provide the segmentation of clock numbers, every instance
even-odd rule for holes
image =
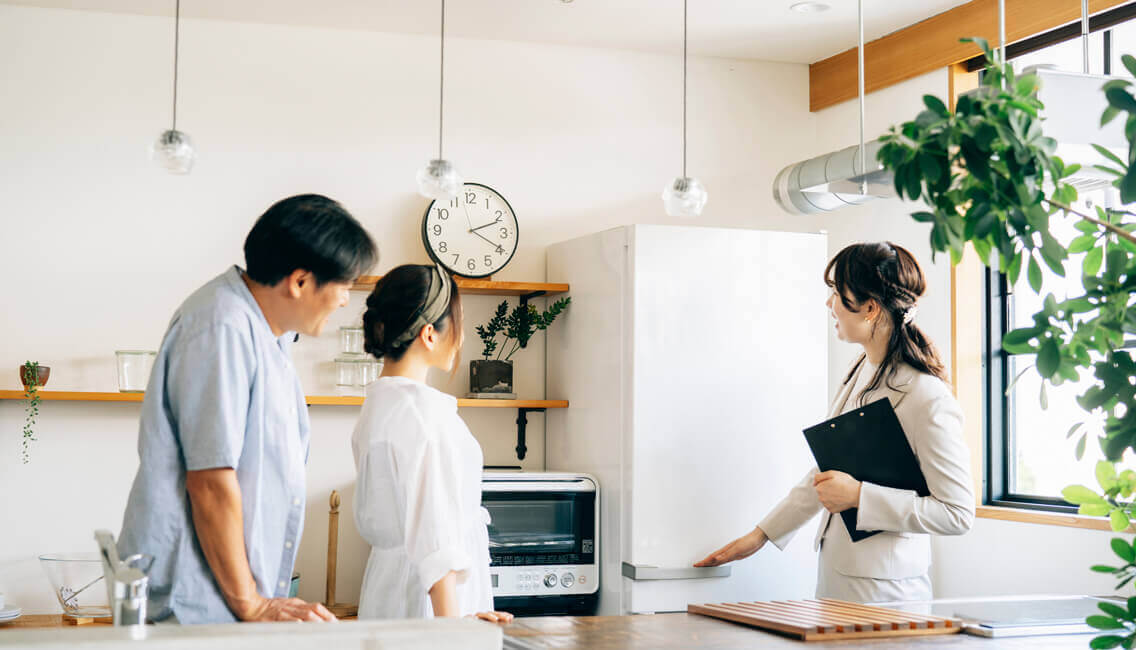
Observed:
[[[517,249],[518,228],[516,215],[507,201],[493,189],[477,183],[466,183],[454,198],[438,200],[427,207],[421,228],[422,240],[434,260],[449,271],[460,276],[483,278],[498,272],[511,260]]]

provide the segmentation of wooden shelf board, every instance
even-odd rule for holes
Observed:
[[[84,401],[107,402],[142,402],[144,393],[66,391],[38,391],[41,401]],[[510,400],[466,399],[458,399],[458,407],[481,408],[567,408],[570,403],[566,400]],[[306,400],[309,405],[354,406],[363,405],[363,396],[307,395]],[[0,400],[24,400],[24,392],[20,390],[0,390]]]
[[[143,402],[144,393],[99,392],[77,391],[55,391],[39,390],[39,397],[41,401],[92,401],[115,402]],[[0,399],[24,399],[24,390],[0,390]]]
[[[567,293],[570,285],[561,283],[511,282],[504,282],[463,278],[458,277],[457,284],[463,294],[473,295],[518,296],[544,291],[544,295],[554,295]],[[354,290],[372,290],[382,276],[362,276],[353,287]]]

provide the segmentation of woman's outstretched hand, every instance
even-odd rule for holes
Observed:
[[[761,549],[768,539],[765,532],[756,526],[753,531],[733,541],[709,555],[702,560],[694,564],[695,567],[713,567],[749,557]]]
[[[487,611],[468,616],[468,618],[473,618],[503,625],[507,625],[513,621],[514,617],[511,613],[496,611]]]

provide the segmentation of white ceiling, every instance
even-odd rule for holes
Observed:
[[[568,4],[559,0],[450,0],[447,5],[447,35],[478,39],[541,42],[577,46],[624,49],[657,52],[681,52],[682,0],[575,0]],[[805,15],[788,9],[795,0],[689,0],[690,53],[695,55],[810,63],[855,46],[857,0],[822,0],[832,7],[829,11]],[[421,34],[438,33],[439,3],[428,0],[182,0],[182,17]],[[967,2],[962,0],[864,0],[868,41]],[[4,4],[151,15],[173,15],[174,0],[0,0]]]

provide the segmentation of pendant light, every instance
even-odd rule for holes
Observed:
[[[459,175],[452,163],[443,157],[444,75],[444,40],[445,0],[441,0],[440,57],[440,68],[438,157],[430,161],[418,171],[416,177],[419,193],[426,198],[448,201],[456,198],[464,182],[463,178]]]
[[[185,174],[189,173],[195,161],[196,155],[191,138],[185,133],[177,130],[177,96],[178,62],[180,19],[180,0],[175,0],[174,74],[173,81],[172,124],[170,129],[163,132],[151,146],[150,151],[151,159],[170,173],[179,174]]]
[[[708,193],[702,184],[695,178],[688,177],[686,169],[687,109],[687,0],[683,0],[684,17],[683,21],[683,134],[682,175],[672,180],[663,190],[662,197],[666,213],[671,217],[699,217],[708,199]]]

